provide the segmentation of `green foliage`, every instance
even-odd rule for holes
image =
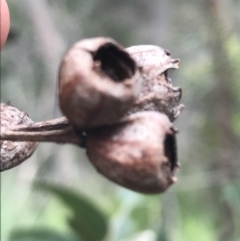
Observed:
[[[59,186],[48,184],[39,183],[34,186],[40,190],[49,192],[54,195],[62,201],[72,212],[72,217],[69,218],[68,223],[69,225],[76,234],[85,241],[99,241],[103,239],[106,234],[107,230],[107,220],[104,214],[97,209],[91,202],[78,194],[68,189]]]

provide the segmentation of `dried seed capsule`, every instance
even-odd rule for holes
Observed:
[[[0,142],[0,172],[10,169],[20,164],[31,156],[34,152],[38,145],[38,144],[39,143],[26,141],[22,142],[2,140]],[[20,111],[16,108],[8,104],[1,103],[0,108],[1,130],[5,127],[18,126],[16,125],[25,124],[29,124],[29,125],[34,122],[28,117],[29,116],[25,113]]]
[[[180,60],[171,58],[171,54],[169,51],[162,48],[158,46],[150,45],[137,45],[139,46],[134,46],[127,48],[126,49],[127,52],[131,54],[131,55],[137,63],[143,70],[144,73],[149,75],[150,74],[155,77],[159,76],[161,74],[167,70],[170,69],[178,69],[178,67]]]
[[[89,132],[87,140],[87,155],[97,170],[111,180],[125,187],[139,192],[148,193],[159,193],[165,191],[170,185],[176,181],[174,174],[178,166],[177,161],[176,147],[175,130],[166,115],[160,113],[149,111],[132,114],[120,123],[110,126]]]
[[[127,48],[126,50],[133,58],[141,69],[141,71],[143,78],[143,86],[141,94],[129,112],[132,113],[144,110],[153,110],[164,113],[168,116],[171,121],[173,121],[177,118],[184,106],[179,104],[182,96],[182,92],[181,88],[177,87],[173,87],[172,81],[168,76],[168,69],[177,69],[179,64],[179,59],[175,59],[170,57],[170,52],[160,47],[152,45],[140,45]]]
[[[75,44],[67,53],[62,60],[59,72],[59,97],[60,107],[62,111],[73,125],[79,130],[97,127],[115,122],[125,114],[131,107],[139,95],[141,91],[142,82],[138,68],[135,62],[123,48],[113,40],[108,38],[99,37],[97,38],[83,40]]]

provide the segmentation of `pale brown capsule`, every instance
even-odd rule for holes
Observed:
[[[165,71],[169,69],[178,69],[180,60],[171,58],[171,54],[169,51],[162,48],[158,46],[152,45],[137,45],[139,46],[134,46],[127,48],[126,49],[127,52],[131,54],[131,55],[137,63],[143,70],[144,74],[150,74],[156,77],[163,73]]]
[[[178,166],[177,162],[175,130],[166,115],[155,112],[147,111],[133,114],[118,124],[97,130],[92,131],[88,133],[87,144],[87,155],[97,170],[111,180],[127,188],[144,193],[160,193],[166,190],[172,184],[177,180],[174,174]]]
[[[133,106],[129,113],[132,113],[144,110],[152,110],[165,113],[171,121],[174,121],[179,115],[184,106],[179,103],[182,96],[182,92],[181,88],[172,86],[172,80],[168,76],[168,69],[178,69],[179,59],[175,59],[171,57],[170,52],[160,47],[152,45],[139,45],[126,48],[126,50],[133,58],[136,62],[140,68],[143,79],[143,86],[141,94]]]
[[[38,144],[39,143],[26,141],[22,142],[15,141],[1,140],[0,143],[0,172],[10,169],[20,164],[31,156],[34,152],[38,145]],[[16,108],[8,104],[1,103],[0,106],[1,132],[4,128],[8,127],[20,125],[22,124],[31,125],[33,122],[28,116],[26,113],[20,111]]]
[[[62,61],[59,72],[59,97],[60,107],[62,111],[73,125],[79,130],[92,128],[113,123],[121,118],[132,106],[138,97],[141,91],[142,83],[138,67],[135,62],[125,50],[117,43],[113,39],[100,37],[96,38],[83,40],[77,43],[67,52]]]

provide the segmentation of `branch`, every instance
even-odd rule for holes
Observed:
[[[0,166],[0,171],[4,171],[8,169],[12,168],[20,164],[27,159],[33,154],[37,147],[39,142],[71,143],[83,147],[86,139],[84,137],[81,133],[77,135],[73,128],[65,117],[47,121],[39,122],[34,123],[28,116],[26,113],[20,111],[16,108],[8,104],[0,103],[1,115],[0,149],[1,153]]]
[[[69,123],[67,119],[64,117],[62,118],[54,119],[52,120],[34,123],[30,125],[22,125],[6,127],[6,126],[1,128],[1,132],[0,137],[1,140],[17,141],[45,142],[68,143],[74,144],[82,146],[84,141],[81,135],[77,136],[71,125]]]

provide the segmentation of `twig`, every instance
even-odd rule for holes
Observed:
[[[65,143],[69,143],[84,147],[85,143],[85,139],[84,135],[80,131],[79,136],[72,126],[65,117],[60,118],[41,122],[34,123],[28,116],[26,113],[20,111],[16,108],[8,104],[1,103],[0,106],[1,111],[0,114],[1,118],[0,128],[1,126],[0,137],[0,171],[4,171],[14,167],[20,164],[24,161],[28,159],[35,151],[38,145],[38,142],[46,142]]]
[[[72,127],[69,123],[67,119],[64,117],[60,118],[41,122],[34,123],[29,125],[5,126],[1,127],[0,140],[16,141],[20,142],[20,141],[43,142],[69,143],[78,145],[82,146],[84,141],[81,135],[78,136],[74,131]]]

